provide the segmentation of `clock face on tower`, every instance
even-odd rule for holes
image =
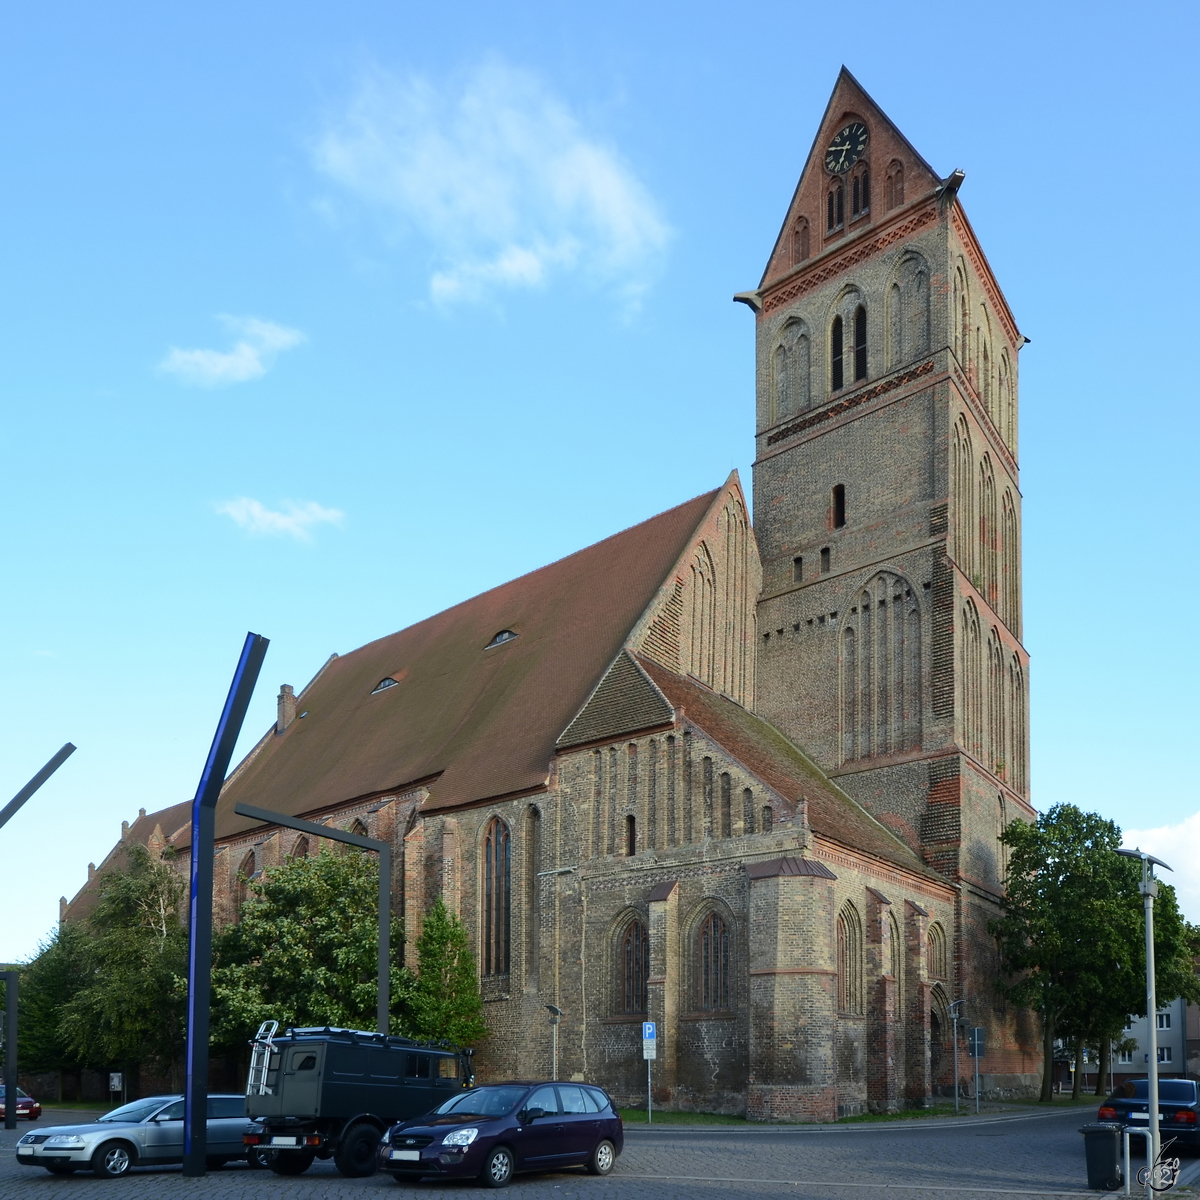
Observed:
[[[844,174],[858,161],[866,147],[868,136],[867,127],[862,122],[856,121],[844,127],[832,140],[825,154],[825,168],[832,174]]]

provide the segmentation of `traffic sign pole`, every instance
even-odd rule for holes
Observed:
[[[647,1068],[647,1124],[652,1123],[652,1087],[651,1064],[657,1056],[657,1039],[655,1022],[647,1021],[642,1024],[643,1040],[642,1038],[643,1054]]]

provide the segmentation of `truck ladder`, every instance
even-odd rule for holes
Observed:
[[[267,1085],[272,1053],[274,1053],[273,1038],[278,1028],[278,1021],[264,1021],[251,1043],[252,1053],[246,1091],[246,1095],[272,1095],[274,1090]]]

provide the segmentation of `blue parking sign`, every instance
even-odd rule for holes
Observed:
[[[656,1039],[656,1022],[648,1021],[643,1023],[643,1032],[642,1034],[643,1040],[652,1040]]]

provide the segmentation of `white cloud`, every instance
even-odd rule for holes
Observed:
[[[1200,923],[1200,811],[1175,824],[1146,829],[1127,829],[1123,831],[1123,846],[1138,847],[1168,863],[1173,870],[1157,872],[1164,880],[1174,884],[1181,909],[1190,922]]]
[[[244,382],[261,377],[271,368],[278,353],[303,343],[306,339],[302,332],[273,322],[250,316],[242,317],[219,313],[218,318],[237,339],[231,350],[187,349],[172,347],[158,366],[161,371],[175,376],[185,383],[202,387],[217,387]]]
[[[239,526],[252,535],[290,536],[298,540],[311,540],[310,530],[313,526],[326,523],[340,526],[345,514],[339,510],[325,507],[313,501],[284,501],[281,511],[269,509],[253,498],[240,497],[215,506],[218,513],[229,516]]]
[[[418,234],[432,249],[431,297],[440,302],[480,300],[494,289],[540,287],[558,273],[577,272],[635,301],[654,276],[670,233],[652,196],[617,151],[586,132],[572,111],[533,75],[492,59],[452,85],[376,72],[368,76],[351,102],[327,127],[312,149],[318,169],[358,199],[384,211],[401,231]]]

